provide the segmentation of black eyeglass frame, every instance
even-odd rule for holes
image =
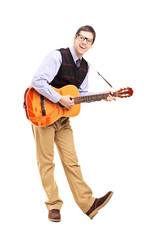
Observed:
[[[93,39],[88,38],[83,35],[79,34],[76,34],[76,35],[78,38],[78,40],[82,42],[86,40],[86,42],[88,45],[92,45],[94,41]],[[83,39],[81,39],[78,37],[83,37]]]

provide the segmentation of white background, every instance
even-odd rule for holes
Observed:
[[[121,239],[125,240],[132,239],[160,239],[159,224],[160,220],[159,163],[160,158],[159,147],[160,130],[159,125],[160,118],[159,111],[160,49],[160,9],[158,0],[135,0],[89,1],[83,0],[79,1],[71,0],[64,1],[38,0],[16,0],[12,1],[7,0],[0,3],[1,45],[0,43],[1,107],[0,115],[1,127],[0,208],[1,230],[2,239],[62,239],[66,238],[75,239],[99,238],[114,240]],[[56,169],[55,173],[60,195],[64,202],[61,213],[63,218],[61,223],[52,223],[47,220],[47,210],[44,204],[46,196],[42,188],[36,162],[35,145],[31,130],[30,122],[26,118],[22,107],[24,90],[30,85],[31,80],[44,57],[51,51],[58,48],[71,46],[75,32],[81,25],[91,24],[96,30],[97,38],[94,46],[85,57],[117,90],[126,86],[132,87],[134,91],[133,97],[126,99],[119,99],[111,104],[103,101],[89,104],[83,104],[80,115],[71,120],[74,132],[75,143],[84,178],[93,191],[95,197],[100,197],[110,190],[114,191],[114,195],[106,207],[92,220],[82,213],[74,201],[56,151],[55,156]],[[109,89],[107,85],[92,69],[90,75],[90,91],[103,91]]]

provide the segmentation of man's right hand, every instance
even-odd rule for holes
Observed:
[[[67,96],[62,96],[60,100],[59,99],[59,103],[68,109],[70,109],[74,104],[74,97],[73,97],[69,95],[65,95]]]

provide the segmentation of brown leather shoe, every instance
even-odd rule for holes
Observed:
[[[99,210],[106,205],[112,196],[113,194],[113,192],[109,191],[111,192],[109,192],[104,196],[100,198],[96,198],[93,204],[89,210],[86,214],[88,216],[92,219],[98,212],[98,210]]]
[[[61,220],[60,210],[56,209],[53,209],[49,211],[48,215],[48,219],[51,221],[56,222],[60,222]]]

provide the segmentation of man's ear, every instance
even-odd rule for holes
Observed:
[[[91,45],[90,44],[90,49],[93,47],[94,43]]]
[[[76,40],[77,36],[75,34],[74,38],[74,42]]]

